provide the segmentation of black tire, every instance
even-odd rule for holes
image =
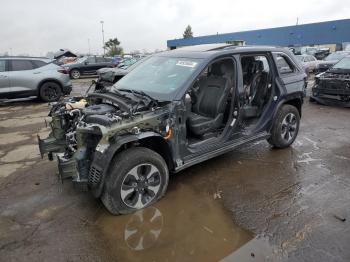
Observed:
[[[39,90],[39,96],[42,101],[47,102],[51,102],[58,101],[62,95],[62,91],[60,85],[55,82],[44,82],[46,83],[42,84]]]
[[[108,175],[105,181],[104,190],[101,197],[103,203],[109,212],[115,215],[131,213],[139,209],[145,208],[160,199],[165,193],[168,185],[169,177],[168,167],[163,158],[157,153],[147,148],[141,147],[134,147],[121,152],[114,159]],[[133,171],[135,169],[140,180],[136,180]],[[150,190],[150,188],[156,188],[159,187],[157,192]],[[153,166],[158,170],[151,173]],[[144,180],[141,181],[142,175]],[[135,204],[135,198],[137,202]]]
[[[73,79],[79,79],[81,75],[81,72],[77,69],[72,69],[70,72],[70,77]]]
[[[312,97],[310,96],[309,98],[309,102],[316,102],[316,100]]]
[[[300,123],[300,117],[299,112],[297,108],[291,105],[286,104],[281,107],[274,118],[270,137],[267,141],[272,145],[277,148],[285,148],[291,145],[295,140],[298,134]]]

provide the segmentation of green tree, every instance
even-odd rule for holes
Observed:
[[[120,45],[120,41],[116,38],[112,39],[110,39],[106,42],[104,47],[106,51],[106,55],[109,56],[122,55],[123,53],[123,49]]]
[[[193,34],[192,29],[190,25],[188,25],[185,30],[183,34],[183,38],[192,38],[193,36]]]

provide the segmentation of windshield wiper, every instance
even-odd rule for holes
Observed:
[[[140,90],[124,89],[116,89],[119,91],[124,91],[132,93],[134,96],[138,97],[142,96],[140,97],[146,97],[152,101],[153,102],[157,103],[158,101],[149,95],[145,93],[146,92]]]

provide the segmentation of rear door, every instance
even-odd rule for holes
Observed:
[[[96,70],[98,69],[97,66],[96,61],[96,57],[92,56],[90,57],[88,57],[84,63],[83,67],[82,68],[83,73],[86,74],[96,74]]]
[[[0,96],[1,98],[1,94],[10,93],[10,84],[8,70],[7,60],[3,59],[0,59]]]
[[[277,69],[279,76],[278,82],[282,85],[282,88],[285,88],[287,93],[293,93],[303,91],[305,91],[305,82],[306,74],[304,74],[287,54],[280,52],[274,52],[273,55],[276,63]]]
[[[96,70],[101,69],[99,68],[111,67],[112,65],[112,60],[108,58],[100,57],[96,57]]]
[[[38,67],[37,69],[37,65],[33,63],[33,61],[26,59],[14,59],[9,61],[9,77],[11,88],[11,92],[31,95],[35,95],[40,79],[42,71]]]

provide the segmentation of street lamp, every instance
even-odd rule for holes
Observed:
[[[102,28],[102,33],[103,47],[103,53],[105,57],[105,46],[104,33],[104,29],[103,24],[104,26],[104,21],[100,21]]]

